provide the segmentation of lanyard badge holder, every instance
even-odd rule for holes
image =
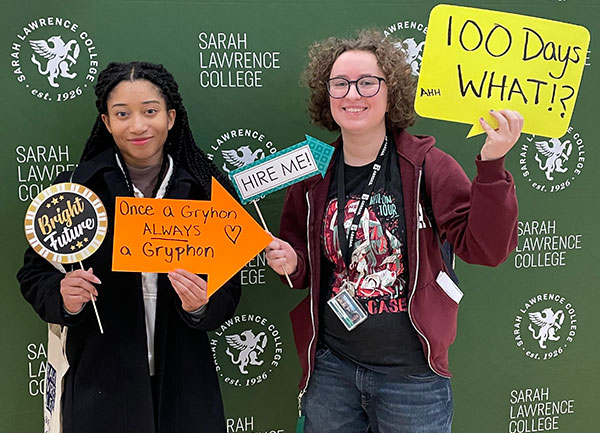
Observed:
[[[350,268],[351,255],[360,219],[370,198],[387,152],[388,140],[386,136],[373,166],[372,171],[364,188],[347,237],[345,236],[344,217],[346,204],[344,170],[343,150],[339,155],[337,171],[337,194],[338,204],[337,221],[338,235],[341,252],[348,272]],[[349,332],[369,317],[355,297],[357,284],[346,280],[338,293],[327,302],[337,316]]]

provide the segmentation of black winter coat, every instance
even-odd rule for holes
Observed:
[[[147,353],[145,315],[140,273],[111,272],[115,196],[130,196],[124,177],[115,160],[114,151],[108,150],[76,168],[72,181],[86,186],[97,194],[105,206],[108,217],[108,231],[101,247],[82,264],[87,269],[91,266],[102,283],[96,287],[99,293],[96,304],[104,327],[104,335],[100,334],[92,306],[88,303],[80,314],[71,317],[65,313],[59,289],[63,275],[30,248],[26,252],[23,266],[17,274],[23,295],[44,321],[68,326],[67,343],[67,356],[70,366],[65,379],[63,399],[64,433],[225,433],[226,427],[218,380],[206,331],[215,329],[232,316],[240,298],[240,276],[236,275],[210,298],[205,315],[199,323],[194,323],[181,307],[181,303],[165,274],[159,274],[158,283],[154,357],[156,367],[158,424],[156,429]],[[188,173],[182,170],[176,170],[168,198],[209,199]],[[63,173],[56,182],[69,181],[70,174]]]

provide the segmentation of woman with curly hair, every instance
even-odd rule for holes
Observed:
[[[487,136],[476,161],[477,175],[472,183],[454,159],[434,146],[434,137],[411,135],[405,130],[414,123],[415,82],[402,52],[377,32],[363,31],[354,39],[331,38],[311,46],[305,77],[311,92],[308,110],[313,122],[331,131],[340,131],[333,160],[324,178],[317,176],[288,188],[281,218],[280,235],[267,248],[267,263],[279,274],[287,272],[295,288],[309,288],[309,294],[290,314],[303,371],[298,399],[305,432],[376,433],[450,433],[453,408],[447,350],[455,337],[458,302],[462,294],[449,277],[439,248],[443,239],[451,242],[460,258],[470,263],[495,266],[503,262],[517,244],[517,203],[512,176],[504,168],[504,156],[518,140],[524,119],[511,109],[491,112],[499,124],[496,130],[480,119]]]
[[[108,219],[107,237],[96,252],[84,261],[84,269],[62,269],[60,264],[50,264],[30,248],[26,251],[24,265],[17,275],[25,298],[44,321],[67,328],[65,353],[69,366],[62,385],[63,395],[57,398],[56,407],[62,410],[62,433],[186,433],[225,433],[226,428],[218,381],[206,331],[215,329],[232,316],[240,298],[240,280],[238,274],[208,299],[205,279],[183,269],[173,269],[169,274],[112,272],[111,265],[114,227],[115,197],[120,196],[208,200],[210,196],[212,176],[233,193],[232,185],[197,146],[190,129],[187,114],[174,78],[163,66],[142,62],[110,63],[99,75],[95,91],[98,114],[77,168],[71,173],[62,173],[56,182],[75,182],[86,186],[98,195],[106,208]],[[90,303],[91,298],[96,301],[104,329],[101,335]]]

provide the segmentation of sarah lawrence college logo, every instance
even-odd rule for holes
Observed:
[[[276,326],[263,316],[252,314],[244,314],[235,316],[226,322],[217,330],[212,333],[210,341],[213,358],[217,372],[224,382],[230,385],[238,387],[249,387],[265,381],[273,371],[279,365],[283,352],[281,337]]]
[[[535,296],[527,300],[515,319],[513,333],[516,344],[524,353],[528,357],[535,360],[549,360],[562,354],[575,337],[577,326],[577,318],[574,306],[561,295],[549,293],[543,293]]]
[[[383,32],[385,39],[397,31],[401,40],[395,43],[394,46],[403,52],[406,58],[406,62],[410,65],[412,75],[419,76],[423,51],[425,43],[425,38],[427,31],[427,25],[417,21],[411,20],[406,20],[394,23],[384,28]]]
[[[247,329],[238,334],[229,335],[225,336],[226,342],[231,346],[226,349],[226,353],[230,356],[232,363],[238,366],[241,374],[248,374],[247,367],[249,364],[257,366],[260,366],[265,362],[258,357],[264,352],[268,339],[265,332],[260,332],[256,336],[251,329]],[[238,351],[237,356],[231,352],[232,348]]]
[[[547,349],[546,342],[548,340],[555,341],[559,341],[561,337],[556,334],[560,329],[564,321],[564,314],[563,310],[559,310],[553,312],[552,308],[546,308],[540,312],[536,312],[528,313],[531,324],[530,322],[528,329],[531,333],[533,338],[538,341],[540,349]],[[537,332],[533,325],[535,324],[538,327]]]
[[[222,155],[226,162],[227,163],[236,168],[242,167],[252,163],[258,159],[264,158],[265,156],[263,149],[258,149],[253,152],[247,144],[236,149],[222,150]],[[231,170],[227,168],[227,164],[223,164],[222,169],[227,173],[231,171]]]
[[[77,74],[70,72],[70,68],[76,64],[80,53],[80,47],[76,40],[72,39],[66,43],[62,40],[61,36],[52,36],[47,41],[43,40],[33,40],[29,42],[31,47],[35,53],[32,55],[31,60],[38,68],[38,72],[47,77],[49,84],[55,88],[60,86],[55,81],[58,76],[64,77],[70,79],[76,78]],[[41,63],[37,60],[35,54],[36,54],[48,60],[44,69]]]
[[[519,163],[522,176],[526,179],[533,188],[544,193],[561,191],[571,186],[576,177],[580,175],[585,163],[585,151],[583,137],[570,125],[566,135],[560,138],[547,138],[530,135],[521,138],[519,144]]]
[[[11,66],[18,83],[24,83],[30,94],[41,100],[62,102],[73,99],[82,94],[85,88],[92,87],[98,72],[98,65],[96,49],[93,40],[87,32],[80,29],[78,24],[66,18],[53,16],[37,19],[26,24],[21,28],[11,46]]]
[[[400,42],[395,43],[394,46],[399,49],[403,52],[406,58],[406,62],[411,66],[411,71],[412,75],[417,76],[419,75],[422,58],[422,54],[425,42],[426,41],[421,41],[417,44],[414,38],[407,38]]]
[[[225,132],[220,135],[207,153],[207,156],[220,168],[226,173],[254,162],[265,157],[268,154],[276,153],[277,149],[272,142],[262,133],[254,129],[240,128],[236,128]]]

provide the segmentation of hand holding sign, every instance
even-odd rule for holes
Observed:
[[[580,83],[590,36],[585,27],[538,18],[487,10],[438,4],[431,12],[414,108],[420,116],[472,124],[469,137],[484,132],[478,120],[481,116],[496,129],[497,120],[488,113],[490,109],[510,108],[521,113],[526,120],[522,131],[537,135],[561,137],[569,125]]]
[[[93,273],[91,268],[88,270],[80,269],[67,273],[61,282],[60,287],[60,292],[63,299],[64,306],[67,311],[72,314],[77,314],[89,300],[95,301],[98,295],[98,291],[93,284],[100,284],[101,282]]]
[[[297,254],[290,244],[278,238],[274,237],[272,242],[266,247],[266,257],[268,265],[276,272],[280,275],[295,273],[297,267]]]
[[[207,285],[206,281],[197,275],[183,269],[176,269],[168,273],[168,278],[182,303],[182,308],[189,313],[197,310],[208,302]]]
[[[502,110],[498,111],[492,111],[491,113],[498,123],[498,128],[494,130],[483,118],[479,118],[482,127],[487,134],[486,139],[480,153],[482,161],[499,159],[505,155],[514,145],[518,139],[522,130],[524,121],[523,117],[518,112],[511,110]]]
[[[92,283],[101,283],[91,270],[85,271],[81,262],[96,251],[104,239],[107,229],[107,216],[102,202],[92,191],[81,185],[70,183],[60,183],[51,186],[36,196],[28,208],[25,219],[25,234],[32,248],[43,257],[52,262],[64,263],[79,263],[82,269],[67,273],[61,282],[60,291],[65,309],[71,313],[78,313],[87,301],[91,299],[101,333],[103,329],[95,303],[95,296],[99,295]]]

